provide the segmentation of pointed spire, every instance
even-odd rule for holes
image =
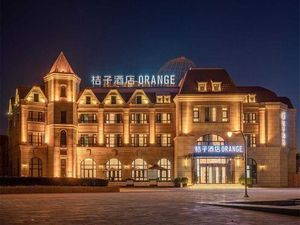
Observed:
[[[61,51],[58,57],[51,68],[50,73],[70,73],[74,74],[74,72],[68,61],[64,55]]]

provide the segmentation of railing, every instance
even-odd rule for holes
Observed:
[[[45,122],[45,118],[38,118],[32,117],[34,118],[28,118],[28,121],[41,122]]]
[[[97,123],[97,120],[95,119],[90,119],[86,120],[80,119],[79,118],[78,123]]]

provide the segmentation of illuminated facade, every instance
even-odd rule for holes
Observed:
[[[244,143],[240,131],[245,133],[248,147],[248,176],[252,177],[252,182],[260,186],[288,186],[288,175],[296,172],[295,110],[289,100],[261,87],[237,87],[224,69],[215,68],[209,69],[195,68],[188,70],[178,87],[101,87],[80,89],[81,79],[76,75],[62,52],[44,79],[44,84],[40,86],[36,85],[30,88],[22,87],[17,88],[15,96],[9,101],[9,166],[11,175],[20,176],[81,177],[109,178],[113,181],[132,179],[138,181],[145,181],[149,179],[149,169],[157,168],[157,175],[160,181],[170,181],[177,177],[188,177],[191,183],[238,183],[243,173],[243,161]],[[238,131],[230,137],[226,136],[229,131]]]

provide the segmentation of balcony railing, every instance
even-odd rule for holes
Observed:
[[[97,123],[97,120],[95,119],[88,119],[82,120],[84,119],[80,119],[79,118],[78,123]]]
[[[45,122],[45,118],[32,117],[30,118],[29,116],[28,121],[41,122]]]

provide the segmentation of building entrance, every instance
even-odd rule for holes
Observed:
[[[233,164],[234,160],[230,158],[210,157],[195,157],[193,161],[194,161],[194,166],[193,170],[194,178],[194,183],[201,184],[219,184],[234,183],[234,166]]]

